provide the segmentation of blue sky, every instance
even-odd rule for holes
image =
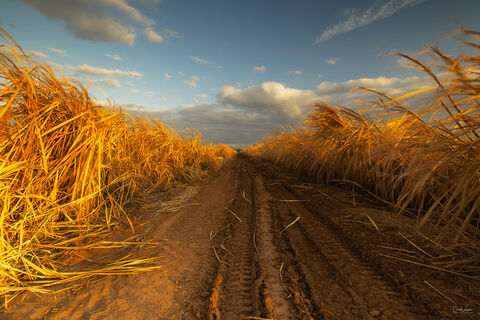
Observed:
[[[108,99],[125,110],[145,112],[183,132],[186,127],[201,129],[206,141],[236,145],[242,147],[260,141],[266,132],[303,121],[313,101],[323,101],[330,104],[357,107],[362,105],[359,101],[374,97],[351,93],[351,88],[361,85],[385,91],[394,95],[426,85],[422,74],[401,66],[398,58],[384,55],[395,51],[413,55],[431,45],[438,45],[442,50],[452,54],[463,52],[452,36],[458,22],[468,29],[480,30],[480,0],[370,0],[360,1],[208,0],[202,1],[162,0],[3,0],[0,12],[0,24],[36,61],[49,63],[55,70],[84,84],[90,83],[90,93],[101,102]]]

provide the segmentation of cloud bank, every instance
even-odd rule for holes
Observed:
[[[266,82],[241,89],[230,85],[219,88],[215,101],[208,103],[200,103],[202,99],[208,99],[208,94],[200,94],[193,97],[195,105],[183,105],[170,109],[157,110],[153,109],[142,109],[143,112],[168,124],[182,132],[183,128],[199,129],[207,142],[226,143],[242,148],[260,141],[269,131],[278,130],[291,124],[298,125],[303,123],[312,107],[312,103],[321,101],[334,106],[341,105],[352,108],[366,107],[371,106],[370,100],[377,100],[376,95],[354,89],[361,86],[384,92],[390,95],[395,96],[423,87],[428,84],[427,80],[417,77],[398,78],[394,77],[378,77],[376,78],[362,78],[339,82],[322,81],[315,88],[310,90],[291,88],[281,83],[275,82]]]
[[[243,90],[230,86],[223,87],[217,98],[218,103],[225,106],[229,105],[235,108],[249,111],[267,113],[274,112],[283,118],[283,120],[298,120],[316,97],[314,91],[310,90],[304,90],[289,88],[282,84],[277,82],[265,82],[260,85],[255,86],[251,86]]]

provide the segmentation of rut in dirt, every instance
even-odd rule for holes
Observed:
[[[289,262],[286,269],[291,271],[289,276],[293,283],[298,283],[298,289],[292,292],[304,292],[305,297],[302,302],[302,297],[297,299],[299,307],[303,306],[315,318],[335,318],[350,319],[361,318],[410,319],[425,318],[421,310],[417,310],[410,301],[403,298],[397,294],[394,287],[366,261],[362,260],[339,235],[318,219],[307,209],[303,205],[296,203],[284,203],[280,202],[272,207],[272,211],[277,218],[280,225],[286,225],[301,216],[302,223],[296,223],[295,227],[289,228],[283,232],[284,250],[289,253]],[[293,195],[287,192],[281,192],[278,187],[275,194],[284,199],[292,199]]]
[[[424,319],[429,317],[425,311],[414,306],[410,300],[397,294],[395,288],[375,268],[358,256],[339,233],[317,216],[322,213],[304,205],[304,201],[292,193],[279,182],[266,176],[250,162],[240,159],[237,163],[235,171],[235,196],[224,210],[228,218],[226,228],[214,235],[212,246],[219,263],[210,298],[210,306],[207,314],[209,319],[387,319]]]
[[[247,166],[236,166],[235,185],[236,195],[225,208],[226,214],[231,215],[229,227],[225,232],[215,236],[223,239],[213,248],[220,263],[212,292],[210,309],[208,314],[210,319],[238,319],[252,317],[269,317],[273,315],[270,301],[265,291],[265,285],[262,277],[263,273],[259,261],[259,256],[255,238],[256,230],[256,199],[255,188]]]

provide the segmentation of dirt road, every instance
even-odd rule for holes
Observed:
[[[413,243],[420,247],[421,241],[410,235],[414,221],[393,216],[378,203],[349,189],[315,184],[285,175],[266,165],[240,158],[231,161],[217,175],[179,195],[173,200],[184,205],[179,211],[168,212],[159,204],[164,195],[154,196],[132,212],[140,238],[161,243],[152,249],[137,251],[137,256],[163,256],[164,268],[158,271],[136,275],[101,278],[55,295],[30,296],[15,301],[1,317],[6,319],[284,319],[476,319],[480,314],[480,286],[478,282],[439,272],[395,259],[395,253],[414,253]],[[91,253],[89,257],[93,260],[99,253]]]

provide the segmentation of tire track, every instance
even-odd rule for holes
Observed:
[[[262,180],[257,174],[254,167],[246,161],[239,161],[236,180],[236,195],[226,210],[229,215],[230,228],[218,237],[224,240],[217,240],[216,248],[220,248],[218,255],[220,262],[210,298],[210,307],[208,313],[208,319],[297,319],[293,306],[285,297],[285,292],[280,283],[279,270],[281,261],[274,242],[271,225],[272,219]]]
[[[218,246],[222,250],[217,254],[220,261],[216,279],[214,283],[210,300],[210,309],[208,313],[208,319],[243,319],[254,316],[262,317],[260,298],[260,289],[257,280],[260,274],[253,238],[255,226],[255,206],[254,189],[249,178],[249,174],[246,167],[242,166],[237,172],[236,195],[226,210],[235,215],[230,217],[231,226]]]
[[[300,310],[307,308],[304,315],[310,315],[317,319],[321,317],[326,318],[350,319],[361,318],[408,319],[423,319],[428,318],[407,301],[395,293],[393,288],[371,267],[354,253],[350,249],[336,233],[331,230],[318,219],[302,204],[295,202],[289,202],[271,201],[272,209],[277,216],[279,225],[277,228],[282,228],[288,225],[298,217],[301,219],[282,233],[283,247],[289,259],[287,276],[291,278],[291,291],[301,290],[293,299]],[[271,185],[269,192],[276,195],[277,199],[296,199],[295,196],[277,185]]]
[[[288,225],[280,216],[279,207],[271,204],[270,210],[272,215],[277,218],[273,226],[275,234],[277,235],[277,249],[281,252],[282,266],[282,272],[280,272],[281,281],[284,286],[289,298],[296,309],[297,313],[297,318],[306,320],[315,319],[324,319],[323,311],[318,308],[323,303],[317,298],[321,295],[309,284],[323,281],[324,277],[313,277],[317,273],[308,272],[305,265],[305,260],[317,261],[317,267],[320,266],[321,259],[313,252],[306,253],[305,251],[300,249],[301,244],[291,241],[292,236],[300,240],[302,235],[294,230],[287,232],[282,232],[283,226]],[[323,270],[322,267],[317,270]]]
[[[261,273],[261,280],[263,291],[265,296],[263,300],[268,308],[268,314],[270,318],[287,319],[298,319],[294,306],[288,298],[287,292],[281,282],[280,273],[282,266],[282,259],[276,241],[272,224],[274,220],[272,214],[270,204],[271,199],[270,195],[266,192],[262,177],[257,175],[255,179],[257,221],[255,230],[258,241],[258,246],[257,250],[259,258],[259,262]]]

